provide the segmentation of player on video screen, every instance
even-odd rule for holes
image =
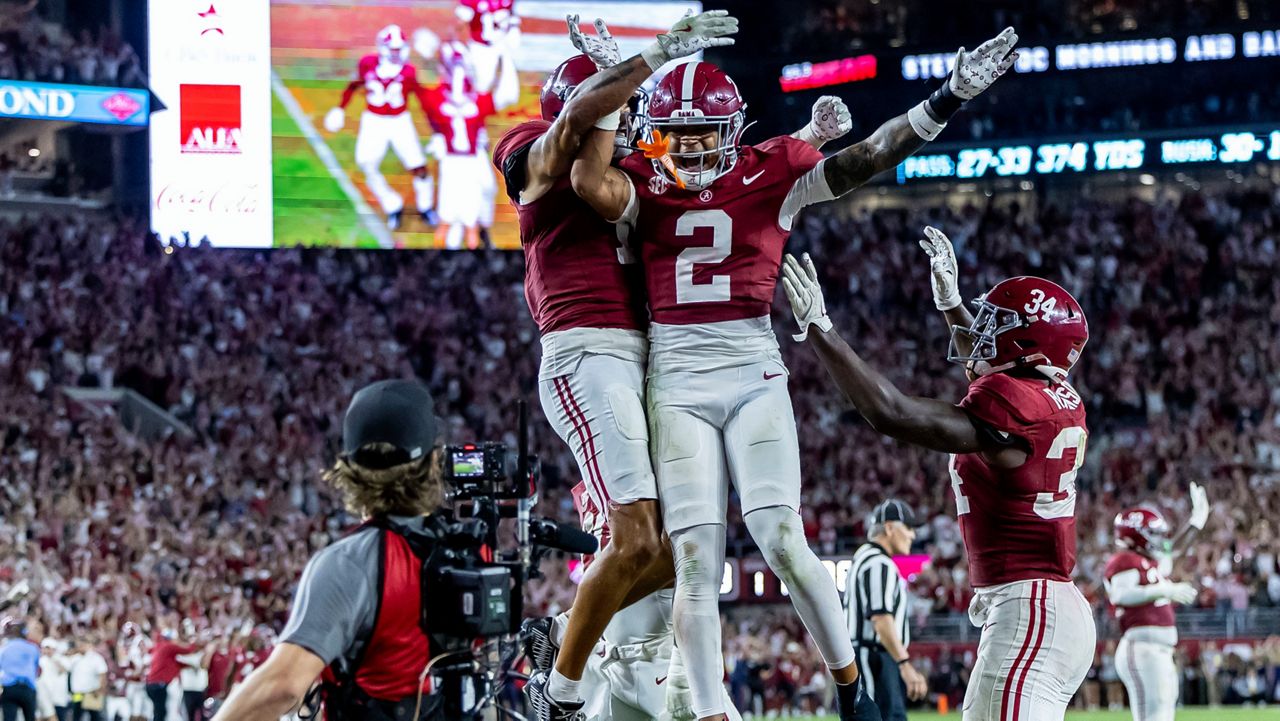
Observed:
[[[500,108],[512,104],[518,99],[519,83],[512,56],[520,41],[520,20],[514,13],[514,0],[459,0],[454,13],[465,27],[459,28],[459,36],[466,38],[465,46],[471,59],[474,85],[478,91],[493,94]]]
[[[355,161],[364,176],[368,187],[387,216],[387,225],[392,231],[400,228],[404,199],[388,185],[379,169],[389,146],[412,175],[417,209],[427,224],[434,225],[433,209],[434,187],[427,170],[423,147],[408,109],[408,96],[417,94],[421,103],[423,90],[418,83],[415,68],[409,63],[410,53],[408,43],[399,25],[388,25],[378,33],[376,41],[377,52],[360,58],[356,78],[348,84],[337,107],[330,110],[324,119],[324,128],[331,133],[338,133],[345,124],[346,109],[357,90],[364,89],[366,109],[361,116],[355,150]]]

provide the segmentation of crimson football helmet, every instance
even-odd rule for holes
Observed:
[[[1115,515],[1114,526],[1117,546],[1148,554],[1168,550],[1170,530],[1168,524],[1159,512],[1148,508],[1130,508]]]
[[[384,62],[403,65],[409,61],[409,45],[399,25],[391,24],[379,31],[376,40],[376,45],[379,56]]]
[[[1019,276],[1002,281],[974,302],[977,312],[970,327],[954,326],[947,360],[962,363],[980,377],[1020,366],[1036,368],[1062,382],[1077,361],[1089,337],[1087,321],[1079,303],[1062,287],[1048,280],[1031,276]],[[958,351],[957,338],[967,339],[974,346],[967,355]]]
[[[559,115],[568,99],[580,84],[597,72],[596,64],[586,54],[579,54],[564,61],[549,75],[542,88],[540,95],[541,116],[544,120],[552,121]]]
[[[678,65],[660,80],[648,98],[646,123],[650,127],[665,135],[674,128],[694,126],[713,126],[717,134],[714,148],[692,152],[672,151],[668,153],[674,162],[675,172],[686,187],[693,189],[705,188],[732,169],[738,157],[740,141],[745,127],[745,103],[735,83],[723,70],[709,63],[696,60]],[[660,161],[654,159],[655,172],[670,177],[670,172]]]

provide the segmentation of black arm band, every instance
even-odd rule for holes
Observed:
[[[910,661],[910,657],[909,656],[895,662],[899,666],[900,666]]]
[[[925,107],[932,119],[941,124],[945,123],[957,112],[961,109],[964,101],[950,90],[950,77],[948,77],[940,87],[932,93],[925,103]]]

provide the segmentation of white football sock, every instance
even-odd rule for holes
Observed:
[[[761,550],[770,568],[787,587],[794,607],[830,669],[843,669],[855,661],[855,654],[846,625],[845,616],[835,584],[818,557],[807,544],[801,519],[797,512],[784,506],[776,506],[751,511],[743,516],[750,534]]]
[[[391,214],[402,210],[404,205],[402,197],[390,187],[385,178],[381,173],[378,164],[368,164],[359,166],[367,185],[378,201],[384,213]]]
[[[558,671],[553,669],[550,675],[547,691],[548,696],[555,701],[569,703],[578,703],[582,701],[579,688],[581,681],[569,679]]]
[[[723,570],[725,547],[725,526],[718,524],[705,524],[671,533],[671,541],[675,558],[676,581],[674,607],[674,625],[677,642],[684,656],[693,710],[698,718],[725,713],[723,684],[724,666],[721,645],[721,625],[719,611],[719,589]]]

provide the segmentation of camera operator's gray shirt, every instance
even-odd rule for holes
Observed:
[[[379,528],[365,528],[326,547],[310,560],[304,570],[293,603],[289,620],[279,640],[303,647],[320,657],[328,665],[341,657],[348,668],[368,641],[374,625],[381,590],[378,586]],[[424,517],[390,516],[395,523],[414,529],[424,529]]]

